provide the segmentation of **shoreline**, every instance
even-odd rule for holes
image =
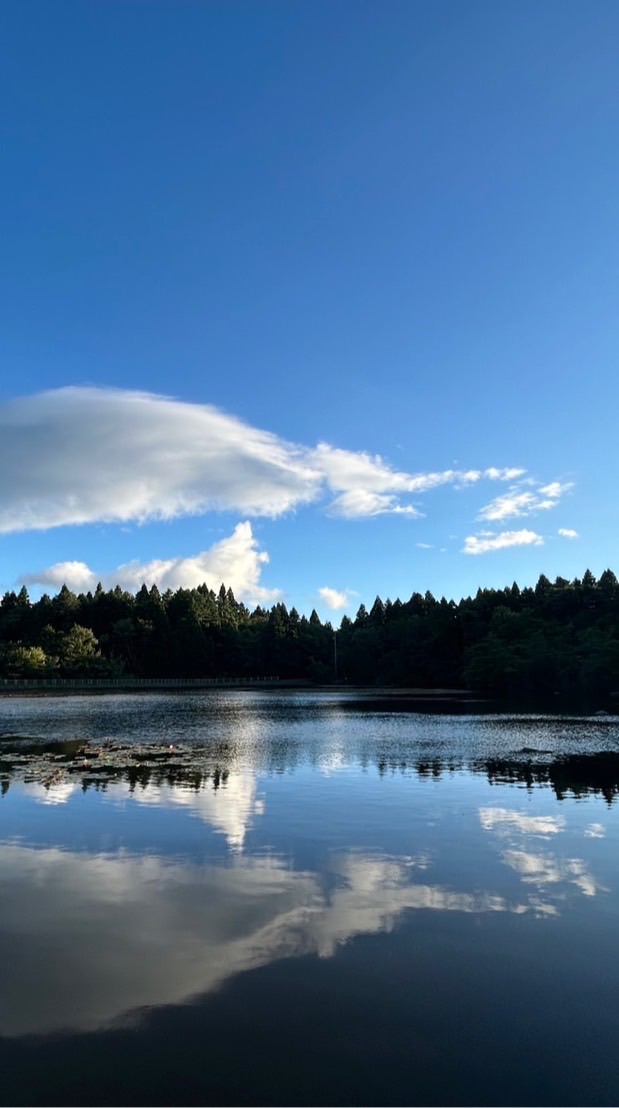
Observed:
[[[304,679],[281,679],[273,677],[248,679],[224,678],[173,678],[151,679],[147,678],[107,679],[53,679],[49,681],[34,679],[0,679],[0,699],[24,696],[44,696],[103,695],[156,693],[221,691],[227,689],[250,691],[266,690],[309,691],[322,693],[349,692],[359,696],[387,697],[426,700],[455,700],[463,702],[484,701],[488,698],[474,691],[459,689],[354,685],[342,682],[325,685],[318,685]]]
[[[485,691],[448,688],[434,688],[355,685],[344,682],[318,685],[304,679],[280,679],[274,677],[247,679],[221,678],[198,678],[56,679],[49,682],[35,679],[0,679],[0,701],[36,699],[101,698],[130,695],[136,697],[152,695],[163,696],[227,692],[310,693],[320,696],[341,697],[342,708],[361,702],[366,710],[416,711],[460,714],[474,712],[489,713],[595,716],[612,718],[619,714],[619,694],[613,693],[606,699],[595,700],[581,697],[562,697],[555,693],[544,696],[524,698],[499,697]]]

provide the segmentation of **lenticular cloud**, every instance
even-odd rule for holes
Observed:
[[[301,449],[206,405],[193,405],[149,394],[90,388],[68,388],[12,401],[0,413],[0,432],[3,444],[0,465],[0,531],[7,532],[95,522],[166,519],[217,509],[231,509],[247,515],[275,516],[312,499],[319,493],[321,478]]]
[[[14,400],[0,407],[0,533],[47,529],[63,525],[167,519],[214,510],[234,511],[244,516],[276,517],[330,493],[329,513],[351,519],[386,514],[419,515],[416,507],[402,498],[422,494],[442,485],[468,486],[481,480],[509,481],[525,472],[517,469],[447,470],[437,473],[411,474],[394,470],[379,456],[343,450],[324,443],[310,449],[256,428],[209,405],[191,404],[148,393],[106,389],[69,387]]]

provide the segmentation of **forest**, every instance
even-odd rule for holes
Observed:
[[[134,596],[118,587],[76,595],[64,585],[58,594],[31,601],[26,588],[5,593],[0,604],[0,677],[225,677],[245,679],[263,677],[356,685],[475,690],[505,700],[556,697],[602,703],[619,690],[619,581],[610,569],[596,579],[588,569],[580,580],[539,578],[535,587],[520,588],[516,583],[503,589],[479,589],[475,596],[456,601],[415,592],[406,601],[377,598],[369,610],[362,604],[353,620],[344,615],[339,628],[321,620],[314,610],[308,618],[282,604],[250,610],[223,584],[217,592],[205,586],[162,593],[144,585]]]

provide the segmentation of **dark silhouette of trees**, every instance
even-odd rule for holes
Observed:
[[[0,676],[133,675],[143,677],[267,677],[401,687],[466,689],[505,699],[574,698],[602,702],[619,689],[619,581],[609,568],[597,580],[589,570],[573,582],[559,577],[553,583],[543,574],[534,588],[483,589],[458,603],[415,591],[407,601],[376,598],[369,611],[362,604],[353,620],[345,615],[337,632],[337,675],[333,626],[322,622],[314,609],[308,619],[280,602],[267,610],[259,606],[251,611],[223,584],[217,593],[205,585],[163,593],[143,585],[135,596],[119,587],[76,595],[64,585],[56,597],[44,596],[32,603],[26,589],[6,592],[0,603]]]

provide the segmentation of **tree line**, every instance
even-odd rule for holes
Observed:
[[[313,612],[308,618],[280,603],[251,611],[223,584],[217,593],[205,585],[161,593],[156,586],[142,588],[134,595],[118,587],[75,594],[64,585],[58,594],[31,602],[26,588],[5,593],[0,604],[0,675],[7,677],[83,676],[202,677],[277,677],[327,683],[478,690],[504,699],[548,696],[604,698],[619,690],[619,581],[610,569],[597,580],[588,569],[581,579],[551,581],[542,574],[533,588],[479,589],[476,595],[457,602],[416,592],[406,601],[376,598],[369,611],[362,604],[353,620],[345,615],[337,629]]]

